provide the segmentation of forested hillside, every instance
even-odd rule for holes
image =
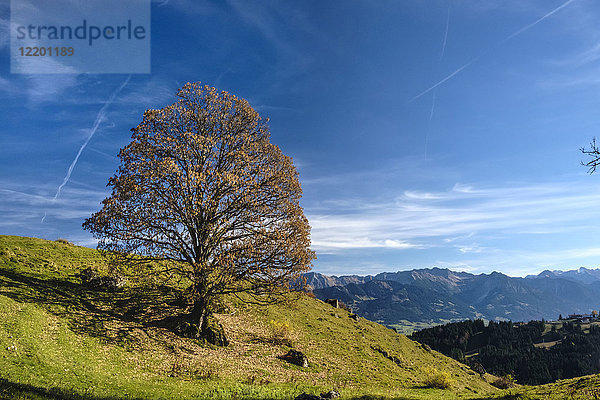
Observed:
[[[468,320],[463,322],[453,323],[426,329],[412,334],[411,338],[477,369],[479,365],[492,374],[503,376],[510,374],[521,384],[541,384],[600,372],[600,326],[597,322],[584,324],[573,321],[561,321],[554,323],[547,323],[543,321],[532,321],[526,324],[514,324],[510,322],[491,322],[487,325],[481,320]]]

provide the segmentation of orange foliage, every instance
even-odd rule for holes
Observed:
[[[161,109],[146,111],[140,124],[132,130],[132,142],[119,152],[121,163],[116,175],[108,181],[113,193],[102,202],[102,208],[85,221],[84,228],[90,230],[99,240],[99,248],[112,251],[130,262],[160,258],[169,261],[170,271],[189,280],[196,312],[201,319],[209,312],[214,296],[242,291],[273,298],[285,291],[291,281],[309,269],[315,255],[310,249],[310,226],[299,204],[302,192],[297,172],[290,157],[284,155],[278,147],[271,143],[267,122],[246,101],[227,92],[197,83],[188,83],[178,91],[178,101]]]

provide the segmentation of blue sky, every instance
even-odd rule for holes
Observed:
[[[0,234],[68,239],[82,245],[95,246],[91,236],[80,225],[108,194],[105,184],[118,166],[117,152],[130,141],[130,129],[140,122],[143,111],[173,103],[176,90],[188,81],[200,81],[246,98],[261,115],[269,117],[273,142],[294,159],[304,191],[302,203],[312,227],[312,243],[318,257],[313,270],[330,274],[363,274],[436,266],[476,272],[500,271],[512,275],[524,275],[542,270],[600,266],[600,176],[586,174],[581,151],[600,130],[600,4],[592,0],[550,1],[421,1],[214,1],[166,0],[151,3],[151,74],[10,74],[9,1],[0,4]]]

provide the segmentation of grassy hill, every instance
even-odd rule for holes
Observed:
[[[303,392],[318,393],[335,389],[346,399],[422,399],[487,398],[507,395],[495,389],[468,367],[414,342],[378,324],[362,319],[354,321],[345,310],[337,309],[304,294],[281,304],[268,306],[249,305],[233,299],[226,300],[221,314],[216,315],[223,325],[231,343],[228,347],[220,348],[177,336],[168,329],[168,318],[179,313],[177,290],[173,287],[130,281],[124,289],[112,292],[94,290],[81,284],[79,273],[90,265],[102,272],[108,270],[105,261],[97,251],[72,245],[66,242],[7,236],[0,236],[0,398],[41,399],[82,399],[97,400],[122,399],[291,399]],[[292,348],[305,352],[311,365],[302,369],[279,358]],[[452,383],[448,389],[426,389],[426,380],[434,375],[447,377]]]
[[[507,394],[505,398],[525,399],[556,399],[585,400],[600,399],[600,375],[591,375],[565,380],[561,380],[551,384],[529,387],[524,387],[511,391],[515,394]]]

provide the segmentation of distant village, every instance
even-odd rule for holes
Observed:
[[[581,323],[588,323],[599,320],[598,319],[598,311],[594,310],[589,314],[569,314],[566,319],[565,317],[564,319],[562,315],[559,315],[558,321],[567,320],[575,320]]]
[[[544,321],[550,324],[555,324],[563,322],[563,321],[568,322],[576,322],[584,324],[595,322],[600,323],[599,311],[594,310],[589,314],[570,314],[565,317],[563,317],[561,313],[556,321]],[[528,323],[520,321],[522,322],[514,322],[513,325],[514,327],[518,327],[526,325]]]

